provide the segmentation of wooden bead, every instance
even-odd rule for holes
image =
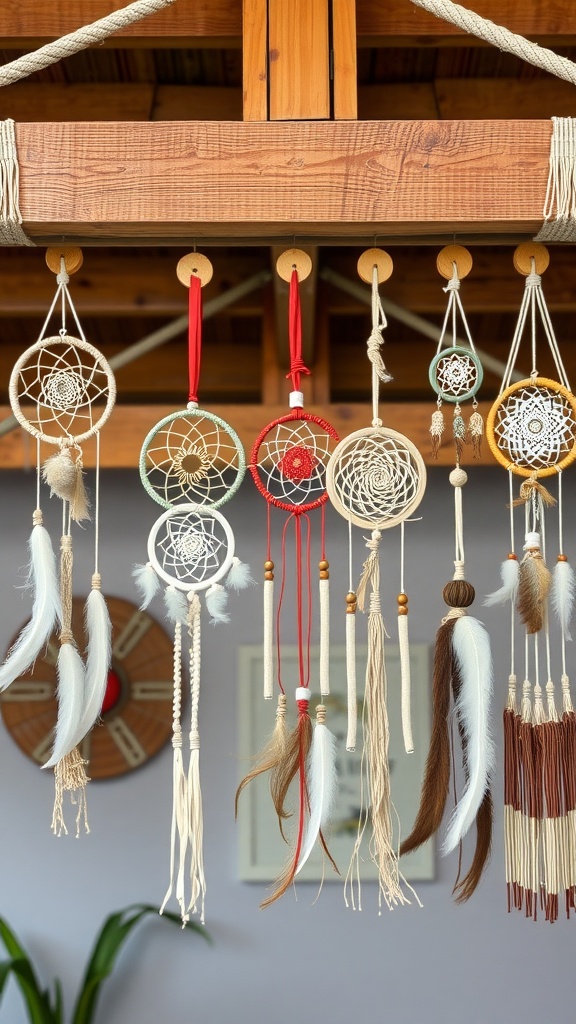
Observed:
[[[176,272],[178,279],[185,287],[190,288],[190,281],[192,276],[199,277],[202,287],[209,283],[213,275],[213,266],[208,258],[202,254],[198,253],[189,253],[181,258],[178,262]]]
[[[270,560],[266,560],[264,564],[264,569],[268,571],[274,569],[274,562]]]
[[[319,577],[321,580],[325,579],[329,579],[329,572],[326,570],[321,570],[319,573]]]
[[[346,609],[346,613],[349,614],[355,614],[357,609],[357,607],[356,603],[352,604],[349,604]]]
[[[532,260],[534,260],[534,268],[536,273],[540,275],[544,273],[548,266],[550,260],[549,253],[546,247],[540,243],[534,241],[531,241],[520,244],[516,249],[513,256],[513,263],[517,272],[525,276],[530,275],[532,268]]]
[[[474,588],[467,582],[463,580],[452,580],[447,583],[443,589],[443,598],[446,604],[455,608],[463,608],[468,607],[473,603],[475,596]]]
[[[69,275],[78,271],[82,265],[83,261],[83,256],[82,251],[79,247],[69,246],[62,246],[58,247],[48,247],[45,258],[48,267],[54,274],[59,274],[61,269],[61,260],[64,259],[65,270]]]
[[[514,560],[517,561],[517,555],[514,553],[509,553],[507,557],[509,561],[510,560]]]
[[[321,570],[325,570],[329,569],[329,563],[327,560],[323,559],[319,562],[319,569]]]
[[[398,609],[398,615],[400,616],[404,615],[408,615],[408,608],[405,606],[399,606]]]
[[[472,268],[473,263],[471,253],[463,246],[454,244],[444,247],[438,255],[436,263],[438,271],[445,279],[450,280],[453,274],[453,264],[456,264],[456,268],[459,279],[461,280],[467,276]]]
[[[398,605],[407,605],[408,603],[408,596],[404,593],[402,593],[398,595],[397,600]]]
[[[357,596],[356,593],[352,592],[348,592],[346,596],[346,603],[349,604],[356,604],[357,600]]]
[[[276,265],[276,269],[279,276],[286,282],[290,282],[293,270],[296,269],[299,283],[303,281],[310,275],[312,268],[312,260],[308,253],[300,249],[292,248],[282,253],[278,258]]]
[[[274,580],[274,573],[269,570],[264,573],[264,579],[267,580]]]
[[[559,554],[557,557],[557,561],[560,562],[566,562],[568,561],[567,556],[563,554]]]
[[[360,277],[364,282],[371,285],[373,278],[373,269],[375,265],[377,269],[377,274],[378,284],[382,284],[389,279],[393,271],[393,261],[389,254],[383,250],[378,248],[372,248],[362,253],[357,262],[357,270]]]

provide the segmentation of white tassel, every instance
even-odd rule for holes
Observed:
[[[505,604],[508,600],[515,603],[519,584],[519,561],[515,558],[509,558],[502,562],[500,570],[502,585],[498,590],[488,595],[484,598],[483,605],[488,606],[492,606],[498,604]]]
[[[177,620],[174,627],[173,692],[173,734],[172,738],[173,752],[172,794],[173,798],[172,811],[170,849],[170,876],[168,888],[159,912],[162,914],[173,892],[176,866],[176,852],[178,846],[178,868],[176,880],[175,894],[179,905],[183,925],[188,921],[185,893],[185,866],[189,831],[187,789],[187,781],[183,766],[181,716],[182,693],[181,688],[181,655],[182,647],[181,638],[182,624]]]
[[[398,630],[401,672],[401,713],[404,745],[406,753],[412,753],[414,749],[411,720],[411,673],[408,628],[408,614],[398,614]]]
[[[467,739],[467,753],[468,777],[463,794],[455,809],[449,824],[442,851],[446,855],[455,848],[473,823],[489,785],[495,765],[495,749],[489,731],[489,707],[492,691],[492,662],[489,637],[483,625],[473,617],[463,616],[457,619],[452,636],[453,647],[461,678],[460,696],[455,710],[462,725]]]
[[[273,644],[274,593],[274,577],[264,580],[263,591],[264,604],[263,625],[263,693],[264,699],[272,699],[274,690],[274,682],[273,673],[274,667]]]
[[[188,843],[190,854],[190,877],[191,895],[187,909],[192,913],[199,913],[201,922],[204,923],[204,911],[206,888],[203,855],[203,812],[199,762],[200,744],[198,714],[200,690],[201,650],[201,627],[200,604],[198,597],[195,593],[191,598],[189,612],[190,664],[191,714],[189,739],[190,745],[190,756],[187,780],[188,815]]]
[[[206,592],[206,606],[211,618],[211,623],[214,625],[224,623],[229,623],[230,617],[226,610],[228,595],[224,587],[217,583],[211,585]]]
[[[226,578],[226,585],[237,592],[257,584],[252,575],[250,566],[246,563],[244,563],[235,555],[232,560],[232,564],[230,569]]]
[[[100,577],[95,573],[96,583],[93,576],[93,587],[87,599],[85,609],[85,630],[88,637],[83,708],[73,746],[79,744],[92,728],[100,714],[105,695],[111,661],[111,649],[112,627],[105,599],[100,589]]]
[[[171,585],[164,590],[164,601],[166,613],[166,617],[173,623],[178,623],[185,624],[187,620],[188,610],[188,604],[185,594]]]
[[[60,648],[57,664],[57,675],[58,717],[55,734],[53,750],[50,759],[41,767],[45,768],[54,767],[63,757],[74,749],[84,702],[85,678],[84,665],[74,642],[63,642]]]
[[[316,710],[317,717],[306,767],[307,788],[309,803],[309,817],[304,835],[301,852],[295,874],[300,872],[312,852],[321,830],[325,829],[330,822],[337,794],[336,747],[336,739],[325,724],[325,706],[319,705]]]
[[[320,578],[319,583],[319,602],[320,622],[319,645],[319,680],[321,697],[330,696],[329,664],[330,660],[330,602],[329,578]]]
[[[572,640],[569,627],[572,614],[576,587],[576,580],[574,571],[570,563],[564,560],[559,560],[555,566],[550,597],[551,603],[560,623],[562,631],[566,640]]]
[[[346,751],[355,751],[357,739],[357,690],[356,667],[356,595],[351,591],[347,597],[354,597],[354,601],[347,604],[346,625],[346,667],[347,689],[347,728]]]
[[[146,609],[158,592],[160,585],[160,581],[151,563],[135,565],[132,572],[136,587],[139,592],[141,600],[140,609],[142,611]]]
[[[41,514],[38,509],[34,514],[34,524],[29,542],[30,558],[28,584],[33,590],[33,600],[32,616],[9,652],[7,659],[0,669],[0,691],[7,687],[30,667],[50,637],[57,621],[61,621],[62,614],[57,577],[56,558],[48,533],[42,524]]]

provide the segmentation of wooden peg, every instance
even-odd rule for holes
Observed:
[[[532,271],[532,260],[534,260],[534,269],[536,273],[540,275],[545,272],[549,264],[550,260],[548,249],[540,243],[529,241],[519,245],[516,249],[513,256],[513,264],[516,271],[524,276],[528,276]]]
[[[301,282],[307,278],[310,274],[312,269],[312,261],[309,255],[305,252],[296,248],[292,248],[283,252],[278,258],[276,265],[276,269],[279,277],[288,282],[290,282],[293,270],[296,269],[298,276],[298,281]]]
[[[69,275],[74,273],[79,270],[83,262],[83,255],[82,251],[79,247],[65,246],[59,247],[49,247],[46,252],[46,264],[53,273],[59,274],[61,269],[61,261],[63,257],[66,271]]]
[[[473,264],[473,259],[468,249],[460,245],[455,244],[444,247],[437,256],[436,264],[439,274],[449,281],[453,277],[454,263],[456,266],[458,277],[461,280],[469,274]]]
[[[392,259],[388,253],[378,248],[372,248],[362,253],[357,262],[357,270],[361,279],[368,284],[372,285],[374,265],[377,269],[378,279],[378,284],[381,284],[390,278],[393,271],[393,263]]]
[[[189,253],[181,258],[177,265],[176,272],[179,280],[185,287],[190,288],[190,280],[192,276],[199,277],[202,288],[212,279],[213,273],[213,267],[209,259],[205,256],[199,253]]]

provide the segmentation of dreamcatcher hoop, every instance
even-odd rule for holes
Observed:
[[[228,572],[232,564],[235,547],[234,536],[231,526],[222,514],[214,509],[208,510],[189,504],[169,509],[158,518],[151,529],[148,540],[148,559],[159,577],[169,585],[187,593],[201,591],[220,581]]]
[[[35,437],[49,444],[79,444],[98,432],[109,417],[115,404],[116,388],[114,376],[108,362],[100,352],[86,341],[63,332],[59,335],[40,339],[20,356],[13,368],[9,384],[9,399],[13,413],[22,427]],[[104,407],[97,419],[93,419],[93,405],[105,396]],[[59,434],[46,432],[51,425],[58,428]],[[63,346],[65,351],[59,353],[56,348]],[[28,402],[28,415],[23,411]],[[75,366],[69,362],[70,357],[76,362]],[[79,353],[84,354],[88,359],[82,359]],[[77,433],[78,427],[85,427]]]
[[[273,421],[262,430],[253,445],[249,468],[258,490],[269,503],[288,512],[306,513],[323,505],[328,499],[326,488],[326,469],[331,453],[331,441],[338,443],[339,437],[334,428],[325,420],[299,408],[295,413],[290,413]],[[319,433],[312,430],[311,423],[320,428]]]
[[[492,405],[487,418],[486,433],[489,446],[494,456],[501,465],[518,475],[528,477],[546,477],[560,472],[573,462],[576,457],[576,398],[565,386],[549,378],[536,377],[522,380],[507,387]],[[544,450],[538,447],[538,437],[544,432],[541,442],[550,441],[548,448]],[[543,418],[548,414],[548,425]]]
[[[456,404],[474,397],[482,384],[483,378],[483,368],[480,360],[476,353],[470,349],[460,346],[450,346],[439,351],[432,361],[429,368],[429,379],[432,387],[442,400]]]
[[[141,481],[148,494],[158,503],[167,509],[177,504],[194,504],[205,508],[218,509],[236,493],[245,475],[246,463],[243,446],[238,436],[231,426],[215,414],[196,408],[189,408],[166,416],[154,426],[145,439],[141,450],[139,468]]]
[[[424,495],[426,483],[426,468],[420,453],[414,444],[400,432],[381,426],[358,429],[342,440],[334,450],[327,466],[326,487],[331,503],[344,518],[361,528],[388,529],[407,519],[420,503]]]

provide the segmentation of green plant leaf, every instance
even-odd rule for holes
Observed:
[[[112,971],[118,954],[124,942],[134,927],[145,916],[152,914],[159,918],[157,907],[146,904],[134,904],[109,916],[105,921],[95,942],[79,993],[72,1018],[73,1024],[92,1024],[97,1002],[102,984]],[[194,922],[188,922],[186,927],[204,936],[207,941],[211,941],[206,930]],[[163,917],[172,922],[181,924],[180,917],[171,913],[164,913]]]
[[[15,977],[27,1006],[31,1024],[59,1024],[54,1017],[48,996],[42,990],[32,965],[25,951],[4,919],[0,918],[0,936],[6,948],[12,959],[4,962],[2,984],[0,991],[1,995],[8,975],[12,973]]]
[[[54,981],[54,999],[53,1003],[54,1007],[54,1016],[55,1024],[64,1024],[64,1015],[62,989],[60,981],[56,978]]]

